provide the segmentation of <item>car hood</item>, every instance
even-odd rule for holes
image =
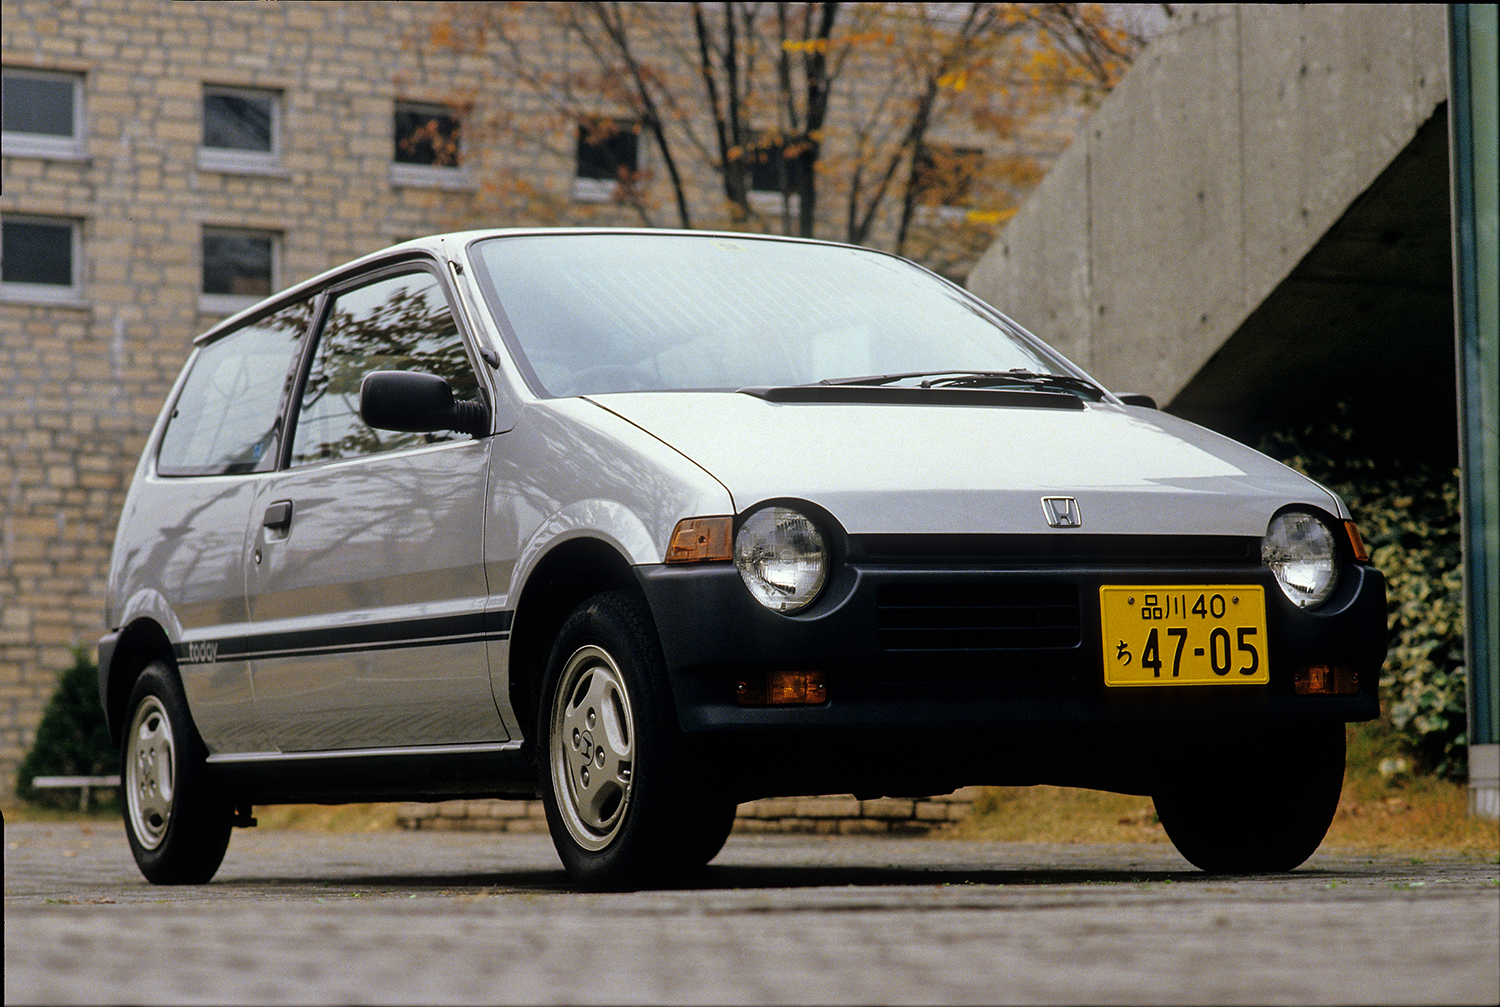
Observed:
[[[1032,533],[1049,531],[1041,499],[1045,496],[1068,496],[1076,499],[1082,529],[1059,529],[1057,533],[1262,535],[1273,512],[1289,503],[1304,503],[1345,516],[1338,499],[1305,477],[1238,443],[1159,411],[1101,403],[1080,410],[1005,406],[931,405],[849,402],[777,403],[737,391],[598,394],[592,402],[659,438],[716,477],[728,489],[739,512],[769,499],[804,499],[825,508],[851,533]]]

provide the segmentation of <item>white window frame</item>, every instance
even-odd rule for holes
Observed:
[[[795,215],[800,213],[800,193],[790,193],[785,195],[785,203],[783,203],[783,192],[768,190],[747,190],[747,204],[756,212],[764,216],[778,216],[785,210],[789,214]]]
[[[202,126],[207,124],[206,101],[212,94],[246,98],[269,99],[270,109],[269,133],[270,151],[254,151],[206,146],[200,137],[197,157],[199,169],[228,173],[282,175],[287,174],[281,162],[281,149],[283,94],[278,89],[204,84],[199,106]]]
[[[280,290],[283,232],[267,228],[248,227],[203,223],[201,227],[198,248],[198,273],[199,279],[198,306],[200,311],[211,314],[230,315],[260,302]],[[208,293],[202,289],[204,265],[204,240],[212,233],[232,233],[269,237],[271,254],[269,291],[265,294],[232,294]]]
[[[34,157],[61,160],[80,160],[85,158],[84,75],[76,72],[47,70],[7,66],[2,69],[5,77],[27,77],[66,81],[72,85],[73,114],[73,135],[65,136],[6,130],[0,136],[0,141],[5,156]]]
[[[5,213],[0,219],[0,223],[18,222],[64,226],[70,229],[70,281],[68,285],[8,282],[0,281],[0,301],[44,304],[60,304],[80,306],[84,304],[81,280],[82,220],[75,218],[28,214]]]
[[[396,162],[393,153],[390,168],[391,185],[469,191],[478,188],[469,167],[469,144],[466,133],[461,133],[459,147],[459,162],[454,165],[437,166]],[[441,103],[412,99],[395,99],[392,104],[391,123],[392,129],[390,150],[394,151],[396,140],[394,131],[396,116],[403,108],[430,110],[440,110],[447,115],[455,114],[453,108]],[[466,116],[459,115],[461,126]]]

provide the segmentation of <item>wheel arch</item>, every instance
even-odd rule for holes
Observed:
[[[138,618],[119,632],[107,665],[101,667],[101,698],[112,743],[117,746],[121,743],[127,704],[135,682],[146,667],[155,661],[163,661],[175,676],[178,672],[171,642],[164,628],[152,618]]]
[[[590,597],[605,591],[622,590],[643,595],[632,565],[614,546],[598,538],[578,537],[559,542],[538,561],[527,578],[515,610],[509,649],[507,680],[510,703],[528,745],[537,722],[540,684],[559,628],[578,605]]]

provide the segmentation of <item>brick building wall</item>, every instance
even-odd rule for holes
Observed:
[[[604,199],[579,197],[573,183],[572,126],[498,90],[484,55],[429,47],[416,56],[431,19],[452,14],[444,3],[223,3],[200,0],[2,0],[0,51],[8,77],[73,82],[77,91],[76,141],[70,149],[32,151],[6,133],[0,215],[9,224],[41,223],[73,234],[72,284],[61,291],[0,283],[0,798],[11,795],[15,771],[73,645],[91,648],[104,631],[102,612],[114,526],[138,455],[195,335],[251,297],[205,295],[205,233],[260,234],[273,246],[270,286],[277,290],[346,260],[418,234],[469,226],[563,223],[639,224],[639,216]],[[537,148],[469,143],[465,170],[411,169],[393,163],[393,111],[398,101],[444,103],[480,80],[489,82],[473,113],[487,115],[485,100],[553,133]],[[274,150],[244,159],[205,149],[205,95],[242,92],[269,97]],[[560,64],[578,57],[539,24],[526,44],[554,51]],[[1028,142],[1062,148],[1067,118]],[[690,182],[701,193],[711,192],[717,181],[706,170]]]
[[[76,290],[64,301],[0,290],[0,781],[5,795],[72,645],[92,646],[103,633],[102,610],[115,521],[144,440],[196,334],[223,315],[200,294],[203,228],[251,228],[278,236],[275,286],[290,284],[347,259],[465,217],[465,191],[394,185],[391,176],[392,41],[423,13],[419,5],[170,3],[142,0],[60,3],[53,0],[5,0],[0,48],[6,69],[61,71],[81,81],[80,150],[61,156],[18,156],[5,149],[0,212],[13,219],[71,222],[76,227]],[[281,97],[278,164],[255,173],[209,170],[200,163],[201,105],[206,84],[265,89]],[[458,59],[428,61],[425,69],[436,83],[413,77],[407,87],[427,98],[463,70]]]

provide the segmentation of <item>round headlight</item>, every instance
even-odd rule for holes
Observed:
[[[804,515],[792,509],[773,506],[755,512],[744,520],[735,537],[734,560],[744,583],[758,602],[775,611],[790,612],[803,608],[817,597],[826,581],[828,566],[828,550],[816,525]]]
[[[1272,518],[1262,544],[1262,561],[1272,572],[1285,595],[1300,608],[1310,608],[1322,604],[1333,592],[1338,580],[1338,562],[1334,536],[1323,522],[1311,514],[1300,512],[1285,512]]]

